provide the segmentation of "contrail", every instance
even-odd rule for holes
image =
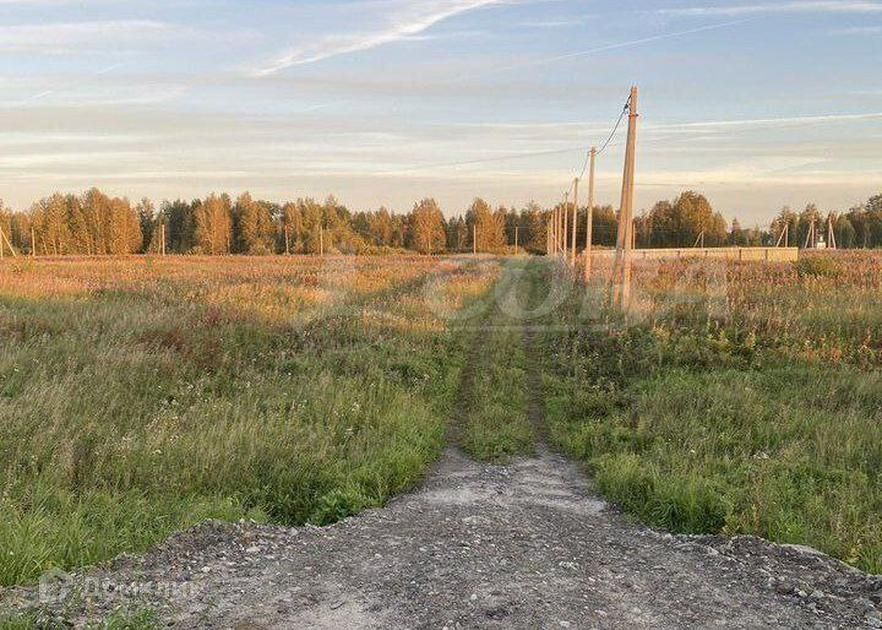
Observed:
[[[682,31],[662,34],[629,41],[601,46],[581,51],[574,52],[495,68],[494,71],[504,71],[526,67],[545,65],[574,58],[582,57],[613,50],[633,47],[664,40],[676,38],[698,33],[726,28],[742,24],[751,21],[749,18],[699,27]]]
[[[109,73],[126,65],[126,63],[121,62],[109,66],[96,72],[95,75],[100,76]]]
[[[68,90],[76,84],[70,83],[57,88],[46,90],[42,92],[34,94],[17,102],[16,105],[23,105],[37,101],[54,94]],[[117,69],[126,65],[126,63],[117,63],[99,70],[92,74],[94,76],[101,76],[110,73]]]

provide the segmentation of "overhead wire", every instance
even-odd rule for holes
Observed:
[[[619,129],[624,118],[630,107],[631,103],[630,95],[629,95],[615,124],[609,135],[597,151],[595,155],[600,155],[608,148]],[[589,164],[590,154],[586,149],[586,156],[581,170],[578,179],[582,179],[584,176]]]
[[[584,175],[588,167],[589,159],[588,148],[584,146],[528,152],[467,160],[447,162],[442,162],[385,172],[384,174],[413,172],[427,169],[466,166],[494,162],[523,159],[533,157],[563,154],[581,150],[586,152],[586,157],[579,175],[580,180]],[[630,105],[630,98],[629,96],[622,110],[610,133],[597,151],[598,156],[610,147],[613,139],[618,131]],[[568,191],[572,189],[571,181]]]
[[[600,155],[609,147],[612,140],[620,127],[626,113],[630,107],[631,101],[630,94],[611,132],[595,155]],[[590,158],[590,153],[588,149],[585,149],[586,153],[586,157],[580,173],[576,179],[580,180],[583,178],[588,166]],[[575,185],[575,180],[571,180],[567,189],[562,195],[566,198],[573,189]],[[568,202],[564,200],[564,206]]]

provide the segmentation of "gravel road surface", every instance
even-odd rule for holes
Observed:
[[[882,627],[882,578],[868,576],[809,549],[775,545],[753,538],[683,537],[660,533],[637,524],[598,498],[578,466],[541,448],[538,456],[501,467],[479,464],[451,448],[419,490],[398,498],[387,506],[327,527],[280,528],[248,524],[208,523],[173,537],[144,557],[123,557],[101,568],[44,582],[40,589],[16,589],[0,594],[0,607],[24,608],[43,595],[45,615],[63,617],[80,625],[101,618],[116,608],[152,608],[163,623],[180,627],[251,628],[645,628],[726,627],[827,628]]]

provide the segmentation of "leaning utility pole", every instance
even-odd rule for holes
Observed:
[[[781,246],[784,241],[784,248],[789,247],[789,221],[783,225],[784,226],[776,244],[776,248]]]
[[[576,242],[577,235],[578,213],[579,183],[579,178],[574,178],[574,201],[572,219],[572,235],[570,253],[570,265],[575,268],[576,250],[577,243]]]
[[[17,254],[11,242],[6,235],[2,227],[0,227],[0,259],[3,259],[4,255],[4,245],[8,247],[13,257],[17,257]]]
[[[834,226],[832,220],[832,216],[828,216],[828,247],[832,249],[838,249],[836,241]]]
[[[584,279],[586,284],[590,278],[592,261],[593,217],[593,209],[595,201],[595,166],[597,150],[593,146],[590,153],[589,184],[587,220],[585,256]]]
[[[804,245],[804,249],[810,248],[815,249],[816,241],[814,237],[815,225],[815,221],[816,220],[812,219],[807,232],[806,239]]]
[[[617,241],[617,248],[612,280],[612,303],[623,310],[627,309],[630,303],[631,283],[631,253],[633,245],[633,220],[634,180],[636,164],[637,129],[639,116],[638,109],[638,89],[635,85],[631,90],[629,102],[629,118],[627,142],[624,170],[622,192]]]

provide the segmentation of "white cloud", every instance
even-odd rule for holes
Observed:
[[[467,12],[490,6],[506,3],[510,0],[433,0],[428,2],[398,2],[386,20],[388,24],[375,30],[356,33],[327,35],[314,42],[303,45],[263,64],[254,71],[255,76],[269,76],[290,67],[314,63],[337,56],[365,51],[420,35],[438,23]]]
[[[798,0],[796,1],[773,2],[722,6],[704,6],[668,9],[660,9],[658,13],[670,15],[691,16],[742,16],[766,14],[799,13],[882,13],[882,3],[868,0]]]

